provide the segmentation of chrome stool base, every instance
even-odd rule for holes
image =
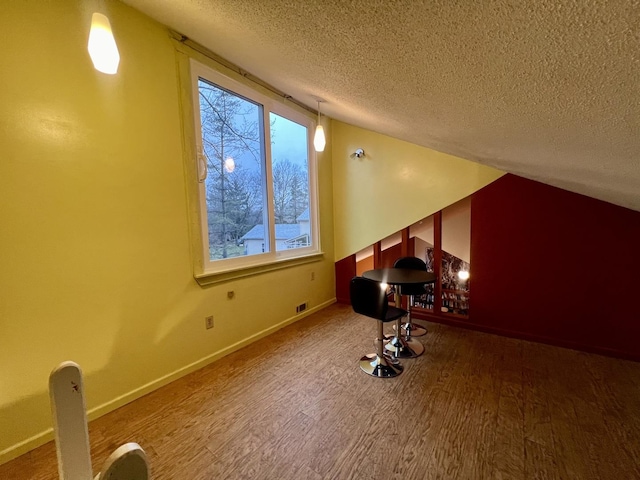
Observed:
[[[394,358],[414,358],[423,354],[425,349],[423,344],[412,338],[405,338],[394,336],[389,338],[389,340],[384,347],[387,351],[392,353]]]
[[[401,328],[402,328],[401,334],[407,336],[414,337],[418,337],[426,335],[427,329],[415,323],[411,323],[410,335],[407,333],[407,329],[408,323],[404,323]],[[396,327],[394,324],[394,331]]]
[[[360,360],[360,368],[366,373],[372,376],[380,378],[392,378],[400,375],[403,371],[403,366],[396,360],[385,354],[381,357],[376,354],[370,354],[363,356]]]
[[[418,337],[426,335],[427,331],[427,329],[415,323],[412,323],[411,326],[410,332],[410,336],[414,337]],[[405,324],[404,326],[403,324],[403,328],[406,332],[406,328],[407,324]]]

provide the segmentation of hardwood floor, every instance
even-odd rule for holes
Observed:
[[[245,479],[510,479],[640,479],[640,364],[435,324],[428,324],[429,333],[421,339],[426,347],[425,355],[405,362],[405,373],[396,379],[375,379],[359,371],[358,358],[374,350],[375,321],[354,314],[349,306],[333,305],[89,424],[94,468],[97,472],[108,455],[120,444],[135,440],[148,454],[154,479],[194,480],[214,478]],[[39,480],[58,479],[55,449],[51,442],[0,467],[1,480]]]

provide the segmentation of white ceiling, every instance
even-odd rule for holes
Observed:
[[[640,211],[640,2],[636,0],[482,0],[385,1],[381,0],[124,0],[128,4],[195,41],[314,109],[318,98],[323,100],[321,111],[338,120],[556,186]]]

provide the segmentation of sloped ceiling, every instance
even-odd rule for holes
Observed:
[[[239,0],[124,0],[129,5],[181,33],[314,109],[321,98],[322,112],[341,121],[579,193],[640,211],[640,3],[636,0],[581,0],[483,1],[453,0],[413,1],[353,0],[349,1]]]

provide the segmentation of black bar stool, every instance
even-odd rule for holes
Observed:
[[[398,286],[400,294],[408,296],[407,309],[408,313],[406,322],[401,326],[407,338],[423,336],[427,333],[427,329],[419,325],[412,323],[411,311],[414,305],[414,297],[420,295],[426,294],[426,287],[422,284],[415,284],[411,285],[406,285]],[[426,263],[418,257],[400,257],[394,264],[394,268],[402,268],[427,271]]]
[[[383,346],[384,336],[383,327],[384,323],[397,320],[408,313],[403,309],[389,306],[386,293],[386,287],[379,282],[361,277],[353,277],[350,283],[350,299],[353,310],[357,313],[377,320],[376,353],[367,354],[360,359],[360,367],[366,373],[377,378],[387,378],[399,376],[403,371],[403,367],[399,361],[386,352]]]

